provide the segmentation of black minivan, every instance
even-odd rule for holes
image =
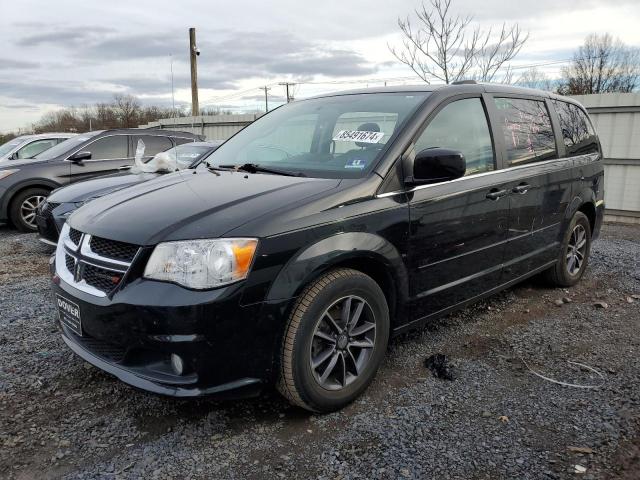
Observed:
[[[64,341],[80,357],[135,387],[162,394],[183,397],[217,394],[248,396],[271,384],[295,405],[317,412],[339,409],[357,397],[372,380],[384,356],[389,338],[542,272],[553,285],[568,287],[579,281],[586,268],[592,240],[598,236],[603,216],[603,170],[599,141],[584,109],[571,99],[539,91],[508,86],[466,83],[447,86],[389,87],[332,94],[290,103],[271,112],[236,134],[196,168],[175,173],[102,197],[75,211],[64,226],[52,264],[53,286]]]

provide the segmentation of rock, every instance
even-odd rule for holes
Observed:
[[[570,298],[566,296],[562,298],[562,302],[566,304],[571,303],[572,303],[572,302],[571,298]]]
[[[587,469],[586,467],[579,465],[575,465],[574,468],[574,473],[578,474],[582,474],[586,473]]]
[[[557,307],[561,307],[565,302],[561,299],[556,299],[554,302],[554,303]]]
[[[591,448],[587,447],[580,447],[571,446],[567,447],[567,450],[577,453],[590,454],[594,453],[594,452]]]
[[[596,308],[600,308],[605,309],[609,308],[609,306],[607,303],[598,301],[593,304]]]

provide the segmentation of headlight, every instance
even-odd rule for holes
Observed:
[[[232,283],[246,278],[250,269],[258,242],[257,239],[237,238],[239,239],[223,239],[180,241],[162,243],[156,246],[146,266],[144,273],[145,278],[177,283],[186,287],[196,289],[208,289]]]
[[[18,169],[9,169],[5,170],[0,170],[0,180],[5,178],[14,173],[18,172],[20,170]]]

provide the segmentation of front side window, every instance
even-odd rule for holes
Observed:
[[[16,138],[18,139],[11,140],[1,145],[0,146],[0,156],[2,156],[6,155],[13,150],[23,142],[24,140],[20,138]]]
[[[128,135],[115,135],[101,138],[81,149],[91,152],[92,155],[91,160],[97,160],[120,159],[127,158],[128,144]]]
[[[503,133],[506,150],[508,166],[512,166],[556,158],[556,150],[555,139],[548,111],[543,101],[511,98],[494,98],[499,117],[499,124]]]
[[[88,143],[92,138],[100,133],[100,131],[95,132],[89,132],[84,134],[71,137],[49,149],[37,155],[37,160],[50,160],[65,155],[70,155],[82,145]]]
[[[432,120],[424,131],[416,141],[415,146],[416,153],[429,148],[445,148],[459,151],[464,155],[467,167],[465,175],[469,175],[494,170],[494,153],[487,118],[480,98],[469,98],[452,102],[445,106]]]
[[[35,141],[23,147],[17,151],[17,158],[22,159],[28,159],[32,158],[57,144],[57,139],[45,139],[41,140]]]
[[[408,92],[341,95],[293,102],[270,112],[242,130],[226,142],[206,160],[210,166],[242,165],[247,163],[313,177],[328,178],[361,178],[370,172],[376,165],[386,144],[393,140],[395,134],[400,131],[406,121],[426,99],[428,92]]]
[[[598,148],[596,136],[590,121],[584,112],[576,105],[566,102],[554,100],[553,104],[558,115],[567,155],[577,155],[598,152]]]

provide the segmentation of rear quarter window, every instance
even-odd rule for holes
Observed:
[[[579,107],[573,104],[562,101],[554,100],[553,104],[558,116],[567,156],[597,153],[598,149],[597,137],[589,119],[583,110]]]
[[[544,102],[536,100],[512,98],[494,98],[499,117],[499,124],[503,134],[508,166],[515,166],[528,163],[552,159],[557,157],[555,140],[550,117]]]

